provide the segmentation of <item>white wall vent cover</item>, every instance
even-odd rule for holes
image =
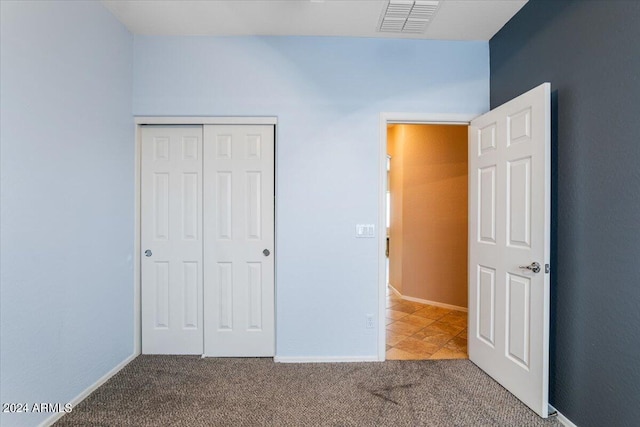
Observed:
[[[384,10],[380,19],[379,28],[379,32],[412,33],[424,33],[428,25],[437,11],[440,1],[432,0],[389,0],[387,6]]]

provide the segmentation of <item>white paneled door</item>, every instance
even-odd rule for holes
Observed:
[[[204,179],[204,229],[205,285],[204,289],[205,311],[205,356],[230,357],[273,356],[275,351],[274,306],[274,126],[206,125],[204,131],[205,168]]]
[[[178,126],[172,127],[142,126],[141,133],[141,242],[143,252],[141,264],[142,285],[141,289],[142,353],[147,354],[203,354],[203,296],[202,181],[202,126]]]
[[[142,126],[141,198],[142,294],[142,352],[146,354],[202,354],[206,356],[247,357],[273,356],[275,347],[274,316],[274,127],[269,125],[206,125],[202,126]]]
[[[469,132],[469,332],[468,351],[471,360],[542,417],[548,417],[549,291],[550,223],[550,85],[546,83],[471,121]]]

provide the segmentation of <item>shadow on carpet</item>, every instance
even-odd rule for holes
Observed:
[[[350,426],[562,426],[556,419],[543,420],[468,360],[389,361],[381,363],[276,364],[272,359],[221,359],[186,356],[139,356],[54,425],[61,426]]]

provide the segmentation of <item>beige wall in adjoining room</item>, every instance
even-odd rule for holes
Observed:
[[[403,223],[402,219],[403,215],[403,188],[402,184],[403,166],[403,156],[396,150],[399,146],[397,142],[401,126],[397,125],[391,125],[388,127],[387,140],[387,152],[391,157],[391,163],[388,186],[391,196],[390,200],[391,210],[389,234],[390,237],[392,232],[394,237],[389,240],[389,284],[402,294],[402,264],[399,262],[392,262],[392,260],[401,260],[403,252]]]
[[[394,125],[388,129],[388,153],[392,156],[390,178],[391,200],[390,253],[390,284],[403,295],[467,308],[467,245],[468,213],[467,130],[467,125]]]

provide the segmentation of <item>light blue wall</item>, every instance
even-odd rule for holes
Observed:
[[[132,84],[132,35],[98,2],[19,2],[1,1],[0,67],[1,103],[1,327],[1,402],[42,403],[64,403],[68,402],[129,356],[133,350],[133,269],[134,171],[133,122],[131,114]],[[0,422],[4,426],[35,425],[52,414],[3,415]]]
[[[376,356],[377,350],[376,331],[365,329],[365,314],[377,314],[377,239],[355,239],[354,234],[356,223],[378,223],[379,112],[483,113],[489,108],[489,51],[487,42],[463,42],[297,37],[218,38],[214,37],[156,37],[136,36],[134,43],[134,85],[133,110],[135,115],[175,115],[278,116],[277,157],[277,356]]]

